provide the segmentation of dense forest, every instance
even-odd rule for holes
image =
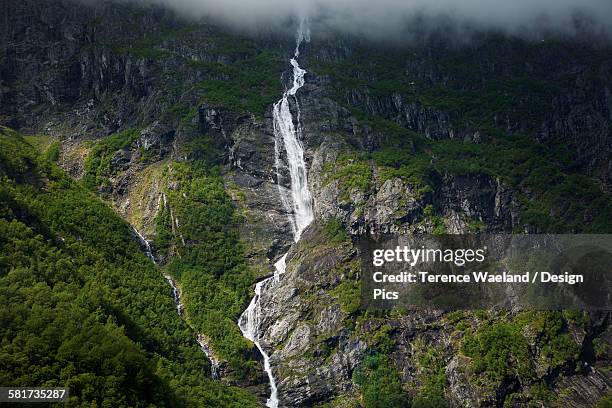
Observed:
[[[176,313],[170,289],[160,272],[142,252],[128,225],[105,204],[69,177],[46,157],[37,153],[18,133],[3,127],[0,131],[0,286],[0,383],[18,386],[65,386],[70,388],[70,398],[66,406],[151,407],[227,406],[240,407],[256,405],[254,398],[239,389],[222,385],[209,379],[208,362],[196,343],[194,335]]]

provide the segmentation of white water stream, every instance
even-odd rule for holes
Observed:
[[[213,379],[219,379],[220,376],[219,371],[219,362],[208,345],[207,339],[202,334],[197,334],[196,339],[202,351],[208,359],[211,365],[211,375]],[[183,317],[183,305],[181,299],[181,293],[173,277],[167,274],[163,274],[164,277],[172,289],[173,297],[178,315]],[[157,266],[157,263],[153,254],[150,244],[137,229],[133,228],[134,231],[145,249],[145,253],[150,260]]]
[[[275,158],[280,196],[283,203],[290,215],[289,219],[293,234],[294,242],[298,241],[303,231],[314,219],[311,196],[307,182],[307,171],[301,139],[301,130],[299,105],[295,95],[304,84],[306,71],[301,68],[297,62],[300,52],[301,42],[310,42],[310,33],[303,20],[298,30],[294,55],[290,60],[293,70],[293,84],[291,88],[285,91],[282,97],[273,107],[273,120],[275,140]],[[261,299],[262,293],[273,288],[285,271],[287,253],[275,263],[275,275],[255,284],[255,295],[247,308],[240,317],[238,324],[245,338],[253,342],[263,356],[264,362],[264,369],[269,379],[271,392],[266,404],[270,408],[278,408],[279,404],[276,381],[271,368],[269,354],[264,350],[260,341]],[[284,149],[286,153],[286,159],[290,175],[290,198],[285,192],[280,183],[281,177],[281,154]],[[294,102],[297,109],[297,116],[295,125],[289,102],[290,98]]]
[[[163,276],[172,288],[173,293],[173,297],[178,315],[182,317],[183,306],[181,300],[181,296],[180,291],[177,286],[175,281],[169,274],[164,274]],[[150,244],[136,228],[132,228],[138,237],[145,249],[145,253],[150,260],[157,266],[157,263],[152,251]]]

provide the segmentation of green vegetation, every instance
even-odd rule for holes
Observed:
[[[58,162],[60,155],[60,144],[59,140],[50,137],[46,135],[35,134],[37,135],[32,135],[24,136],[24,138],[30,145],[34,147],[37,152],[42,153],[44,157],[48,160],[52,162]]]
[[[193,31],[193,27],[189,26],[178,27],[161,21],[150,31],[146,32],[148,27],[143,28],[136,23],[130,24],[126,27],[126,31],[131,33],[123,36],[120,40],[110,45],[112,50],[119,54],[127,54],[135,57],[154,61],[171,57],[176,55],[168,43],[177,39],[181,39],[185,40]],[[136,15],[135,18],[140,19],[142,15]],[[101,17],[100,24],[105,20]]]
[[[169,207],[165,202],[160,208],[155,218],[155,234],[153,243],[157,256],[161,258],[164,258],[170,255],[173,237],[172,232],[172,225],[171,212]]]
[[[369,327],[363,338],[367,343],[370,351],[353,373],[353,382],[360,386],[360,390],[362,406],[366,408],[380,408],[384,407],[397,408],[410,408],[409,396],[403,388],[400,376],[391,357],[394,344],[390,334],[392,328],[381,319],[377,322],[369,316],[371,311],[367,311],[357,318],[363,321],[370,319],[368,323]],[[378,323],[378,328],[373,328]],[[374,315],[379,313],[375,310]]]
[[[547,41],[537,44],[502,36],[491,35],[466,47],[442,47],[435,49],[428,47],[393,48],[368,46],[356,47],[346,59],[309,61],[309,66],[317,73],[331,76],[334,80],[337,100],[342,101],[353,90],[365,91],[374,96],[388,96],[397,92],[407,95],[409,102],[415,102],[451,113],[451,118],[455,123],[482,130],[497,127],[501,111],[508,115],[508,119],[522,123],[528,130],[536,130],[542,122],[546,114],[554,110],[553,100],[564,91],[572,89],[582,77],[589,81],[580,85],[595,90],[612,83],[604,67],[611,62],[609,50],[584,47],[576,43]],[[567,68],[562,74],[551,75],[550,65]],[[579,64],[585,70],[579,72],[569,68],[574,64]],[[481,61],[494,62],[496,69],[492,69],[492,65]],[[410,65],[418,60],[419,66]]]
[[[241,59],[231,64],[211,63],[197,63],[196,67],[212,75],[210,79],[201,82],[196,86],[202,93],[202,97],[209,102],[242,112],[249,112],[261,116],[279,97],[282,93],[282,85],[279,78],[282,65],[281,59],[278,53],[268,50],[261,50],[257,53],[250,50],[248,58]]]
[[[335,162],[326,164],[324,170],[326,176],[326,183],[328,184],[336,180],[340,181],[339,185],[340,191],[340,198],[345,201],[349,200],[349,195],[352,189],[356,189],[362,192],[367,192],[370,187],[372,176],[372,170],[370,165],[367,161],[367,156],[357,153],[346,153],[338,156]]]
[[[233,203],[225,191],[221,177],[213,171],[201,170],[201,166],[194,167],[183,163],[172,163],[169,169],[172,179],[181,188],[167,192],[169,205],[173,210],[179,224],[177,235],[173,236],[171,245],[175,254],[166,267],[168,271],[180,281],[189,322],[199,332],[205,333],[211,340],[212,347],[219,356],[229,362],[236,375],[242,378],[253,374],[253,362],[247,359],[251,344],[243,338],[236,324],[238,318],[251,296],[251,285],[255,278],[254,273],[245,263],[238,230],[239,220],[234,211]],[[170,235],[168,213],[162,212],[158,217],[158,240],[166,249]]]
[[[331,295],[337,297],[342,310],[347,313],[350,314],[354,313],[360,309],[361,287],[360,281],[356,280],[346,280],[341,282],[338,286],[331,291]]]
[[[121,46],[117,46],[113,48],[113,51],[120,54],[129,54],[139,58],[151,60],[157,60],[169,57],[173,54],[171,52],[161,47],[160,40],[156,38],[145,38],[147,37],[137,39],[129,44]]]
[[[520,326],[507,323],[499,323],[480,329],[475,336],[466,336],[462,349],[463,353],[472,358],[471,368],[477,373],[484,373],[491,382],[501,381],[507,376],[512,376],[530,380],[533,372],[530,361],[528,342],[522,334]]]
[[[112,168],[111,163],[119,151],[129,148],[139,136],[140,129],[129,129],[102,139],[94,145],[86,159],[85,164],[85,173],[83,177],[83,181],[86,187],[90,189],[96,189],[109,183],[108,177],[112,175]]]
[[[170,163],[164,177],[177,183],[178,189],[165,191],[167,203],[156,216],[154,244],[159,256],[168,257],[167,271],[180,281],[189,324],[197,331],[207,334],[216,353],[229,362],[235,375],[242,378],[252,374],[253,361],[248,361],[251,344],[243,338],[236,324],[237,318],[246,305],[251,294],[250,287],[254,280],[254,274],[245,264],[237,226],[239,221],[229,197],[226,193],[217,167],[223,161],[225,141],[203,134],[188,140],[183,140],[177,153],[188,158],[190,164]],[[248,47],[232,47],[220,36],[211,40],[215,50],[227,56],[230,62],[218,63],[199,61],[186,61],[187,69],[200,71],[206,79],[196,86],[200,99],[232,109],[262,114],[282,92],[279,74],[280,58],[271,51]],[[129,129],[98,141],[91,150],[85,162],[84,186],[103,192],[116,167],[114,161],[121,162],[121,151],[131,146],[138,137],[139,129]],[[166,113],[188,127],[197,110],[178,102]],[[143,43],[138,41],[128,49],[133,54],[141,45],[146,49],[155,48],[162,38],[153,38]],[[171,212],[178,222],[173,230]],[[190,31],[180,35],[191,36]]]
[[[541,231],[562,233],[573,232],[606,232],[610,229],[608,220],[612,218],[612,198],[587,177],[572,173],[572,163],[566,148],[552,148],[523,136],[507,136],[502,138],[495,138],[485,144],[476,144],[453,140],[430,141],[416,152],[408,150],[385,148],[372,153],[372,158],[380,168],[381,180],[393,177],[399,177],[414,185],[424,186],[422,193],[435,190],[441,176],[446,174],[459,175],[487,174],[515,188],[522,206],[524,221]],[[476,221],[470,227],[480,230],[483,226]]]
[[[411,408],[447,408],[448,405],[443,396],[436,395],[432,396],[427,395],[423,395],[415,398],[412,402]]]
[[[354,382],[361,386],[362,401],[365,408],[406,408],[410,406],[410,402],[407,395],[403,389],[399,376],[389,357],[381,353],[375,353],[365,358],[361,367],[354,372]]]
[[[339,276],[341,280],[340,284],[333,289],[330,294],[338,299],[342,310],[349,315],[353,314],[359,310],[361,301],[361,283],[359,278],[359,274],[361,270],[361,266],[360,261],[354,261],[347,264],[339,264],[331,273],[335,276]],[[343,228],[343,233],[346,234]]]
[[[447,381],[442,349],[432,347],[423,341],[418,341],[413,343],[413,349],[417,358],[418,368],[418,377],[420,384],[418,393],[412,401],[412,408],[445,408],[448,406],[445,400],[445,390]]]
[[[207,363],[187,326],[176,316],[169,291],[160,273],[140,252],[127,227],[111,210],[49,163],[60,158],[59,142],[51,142],[39,156],[15,133],[3,128],[0,144],[0,382],[15,385],[70,385],[72,396],[68,406],[100,405],[102,401],[113,406],[256,406],[256,401],[245,392],[206,379]],[[422,71],[444,78],[445,86],[430,85],[427,80],[405,76],[409,52],[358,50],[347,60],[319,59],[311,65],[318,74],[329,74],[336,83],[336,99],[346,106],[346,93],[357,89],[372,96],[388,96],[398,91],[407,95],[407,100],[448,112],[453,125],[468,126],[482,133],[482,143],[467,143],[461,140],[430,140],[393,122],[398,118],[372,116],[353,106],[347,106],[360,124],[375,131],[375,150],[367,153],[346,151],[324,169],[327,183],[338,181],[341,200],[349,200],[351,191],[370,192],[376,169],[379,183],[398,177],[416,189],[418,196],[435,193],[443,177],[486,175],[514,188],[522,208],[522,222],[542,232],[608,232],[612,211],[611,197],[584,175],[564,146],[506,132],[501,122],[518,120],[528,132],[541,123],[560,87],[570,88],[579,77],[549,78],[525,58],[506,59],[504,46],[487,61],[468,51],[456,56],[449,51],[426,50]],[[177,187],[165,192],[169,200],[155,218],[155,247],[161,256],[172,256],[164,268],[181,282],[188,322],[196,330],[208,335],[216,352],[230,364],[238,378],[253,377],[252,345],[241,336],[235,322],[249,300],[255,274],[245,263],[238,230],[239,219],[216,168],[224,153],[223,141],[201,135],[178,146],[192,164],[171,163],[165,176]],[[151,60],[174,57],[197,83],[186,83],[197,92],[195,98],[239,112],[262,116],[283,91],[279,78],[284,62],[278,53],[245,40],[187,30],[165,32],[115,47],[113,51]],[[467,332],[461,341],[461,352],[470,359],[469,378],[480,385],[494,386],[510,377],[519,379],[521,384],[534,384],[534,358],[550,372],[578,359],[579,348],[567,331],[567,321],[580,324],[586,317],[557,313],[526,313],[493,323],[483,311],[479,328],[458,317],[457,329]],[[410,403],[390,355],[393,345],[390,326],[384,323],[379,331],[364,334],[374,351],[353,374],[365,407],[408,407]],[[122,152],[137,140],[139,129],[128,129],[95,143],[85,163],[84,185],[91,190],[107,186]],[[418,356],[419,385],[411,407],[444,407],[446,379],[440,350],[427,350]],[[353,322],[358,319],[360,285],[353,268],[333,271],[343,275],[339,285],[330,291]],[[184,60],[166,42],[191,36],[197,41],[205,41],[209,59],[223,62]],[[350,240],[340,220],[334,218],[322,227],[328,244],[341,245]],[[165,114],[184,125],[197,113],[191,101],[172,105]],[[437,214],[435,203],[424,207],[424,215],[435,233],[445,233],[444,219]],[[552,396],[544,383],[536,382],[530,390],[535,400],[547,402]],[[610,354],[607,343],[593,342],[598,357]],[[470,231],[481,231],[486,227],[480,220],[468,220]],[[506,77],[490,67],[490,60],[514,74]],[[598,76],[588,61],[584,77]],[[531,76],[521,71],[527,64],[537,71]],[[611,398],[604,398],[597,406],[611,406]],[[584,61],[599,60],[600,56],[580,56]],[[568,60],[582,51],[571,48]],[[153,158],[148,153],[140,155],[145,163]],[[173,230],[171,211],[179,222]],[[497,118],[498,112],[507,112],[507,118]],[[163,91],[174,92],[165,82]]]
[[[134,37],[128,40],[122,39],[108,45],[116,54],[126,54],[138,58],[148,60],[151,64],[151,70],[162,70],[160,66],[164,60],[171,59],[176,63],[176,80],[170,79],[156,83],[157,87],[171,94],[179,88],[193,88],[198,92],[201,100],[228,108],[241,113],[250,113],[262,117],[265,112],[282,93],[281,73],[285,64],[279,51],[250,38],[241,36],[234,32],[227,32],[221,27],[214,27],[209,24],[203,25],[199,24],[180,27],[162,24],[153,32],[141,32],[141,27],[134,27]],[[202,43],[206,44],[203,59],[188,59],[175,46],[179,42],[181,48],[195,44],[194,48],[200,49]],[[185,116],[183,109],[174,105],[165,114]]]
[[[567,331],[567,324],[562,312],[523,312],[507,322],[486,323],[475,333],[468,333],[464,338],[462,345],[462,352],[472,359],[470,368],[477,376],[477,381],[487,385],[493,382],[498,382],[508,377],[517,378],[522,382],[527,383],[534,379],[534,369],[531,355],[537,355],[537,363],[552,370],[577,359],[580,351],[578,346]],[[533,339],[535,344],[530,345],[529,339]]]
[[[606,396],[599,400],[597,404],[596,408],[612,408],[612,394],[607,396]]]
[[[600,338],[596,338],[593,342],[593,344],[595,355],[598,359],[605,359],[612,355],[612,345],[606,341]]]
[[[372,157],[376,164],[381,167],[381,183],[392,178],[400,178],[414,185],[419,186],[426,185],[427,179],[429,175],[430,165],[430,158],[424,155],[419,155],[396,148],[384,148],[380,150],[373,152]]]
[[[350,237],[339,218],[332,218],[323,226],[323,230],[327,237],[329,243],[334,244],[339,244],[350,241]]]
[[[612,199],[591,180],[584,176],[564,171],[571,168],[571,162],[565,149],[556,149],[545,146],[528,138],[519,136],[509,136],[502,139],[495,139],[486,144],[472,144],[454,141],[441,141],[431,144],[432,156],[436,158],[432,166],[438,174],[450,173],[455,175],[470,174],[486,174],[500,179],[517,190],[523,207],[523,220],[544,232],[606,232],[609,228],[609,221],[612,216]]]
[[[380,133],[380,146],[369,155],[379,168],[380,182],[397,176],[413,185],[421,187],[423,193],[436,190],[442,176],[486,174],[512,187],[522,208],[522,222],[541,232],[572,233],[587,232],[608,232],[612,211],[612,198],[592,180],[581,174],[581,166],[567,149],[567,142],[548,140],[544,143],[516,132],[510,136],[505,127],[506,120],[520,123],[524,132],[535,134],[548,114],[555,111],[552,101],[574,90],[576,81],[583,76],[588,80],[580,86],[594,92],[604,84],[610,85],[610,79],[601,68],[610,63],[610,54],[605,51],[552,42],[537,45],[497,36],[491,36],[473,47],[456,49],[452,48],[433,51],[428,48],[390,49],[375,47],[356,47],[349,57],[333,61],[313,60],[308,63],[314,72],[332,77],[337,101],[348,108],[364,127],[369,127]],[[461,140],[429,140],[399,125],[391,112],[386,116],[369,115],[358,101],[349,103],[348,96],[353,90],[372,97],[390,97],[397,93],[403,94],[406,103],[414,102],[449,113],[450,126],[480,130],[482,143],[468,143]],[[586,71],[578,73],[566,67],[568,73],[551,79],[547,56],[564,54],[564,61],[554,61],[561,65],[579,61]],[[504,72],[491,71],[486,64],[473,63],[486,58],[504,67]],[[431,83],[430,75],[445,78],[443,86]],[[359,168],[350,168],[345,173],[365,174]],[[335,178],[345,177],[340,163]],[[422,67],[410,67],[410,61],[421,61]],[[498,117],[504,114],[503,124]],[[407,76],[412,71],[416,77]]]
[[[202,171],[207,171],[217,166],[222,163],[225,152],[225,141],[220,138],[215,139],[205,133],[204,135],[200,135],[190,140],[185,141],[179,148],[179,152],[184,155],[189,159],[193,166]]]
[[[432,233],[440,235],[440,234],[444,234],[447,232],[443,217],[436,215],[435,214],[433,206],[430,204],[424,208],[423,212],[428,221],[433,225],[433,229]]]
[[[45,156],[48,160],[52,162],[56,162],[59,160],[60,154],[60,145],[59,141],[55,140],[48,146],[48,147],[45,152]]]
[[[544,313],[534,314],[528,318],[528,324],[529,330],[535,331],[538,335],[539,356],[541,362],[553,368],[562,366],[565,362],[576,360],[579,356],[581,350],[569,333],[567,333],[567,324],[562,312],[546,312]]]
[[[530,387],[530,392],[534,401],[542,402],[544,403],[548,403],[552,401],[556,398],[556,395],[548,384],[544,381],[540,381]],[[508,401],[505,401],[505,406],[511,406],[512,399],[508,399]]]
[[[34,134],[32,135],[23,136],[27,143],[34,147],[37,152],[42,153],[46,152],[49,147],[54,140],[50,136],[41,134]]]
[[[468,232],[473,233],[484,232],[486,229],[486,224],[480,220],[476,220],[472,219],[473,220],[469,220],[467,226]]]
[[[466,176],[483,174],[493,177],[514,188],[522,208],[523,221],[543,232],[557,233],[580,232],[603,233],[609,231],[609,221],[612,217],[612,197],[603,191],[590,179],[574,172],[569,152],[563,147],[547,146],[524,136],[507,136],[491,139],[487,144],[475,144],[454,140],[424,141],[407,131],[403,143],[412,146],[420,146],[413,151],[410,147],[383,147],[367,155],[355,153],[346,153],[338,157],[337,162],[326,167],[327,181],[341,180],[341,198],[347,201],[350,188],[357,188],[365,192],[369,187],[372,173],[367,160],[372,160],[379,168],[380,182],[397,177],[418,188],[417,193],[422,194],[434,191],[444,175]],[[482,231],[483,224],[478,221],[471,221],[470,228]],[[438,232],[443,233],[442,225],[432,218]],[[394,139],[390,143],[397,146],[398,141]]]
[[[170,291],[159,271],[144,255],[131,235],[129,226],[115,215],[111,209],[73,181],[57,167],[41,156],[17,134],[5,128],[0,130],[0,384],[16,386],[69,386],[70,399],[66,406],[163,407],[236,407],[257,406],[255,399],[242,390],[221,385],[207,377],[208,363],[196,344],[193,334],[176,313]]]

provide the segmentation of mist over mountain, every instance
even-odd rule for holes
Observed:
[[[367,0],[240,0],[121,0],[149,4],[164,5],[187,17],[194,18],[208,17],[220,20],[238,28],[252,30],[282,28],[295,19],[307,18],[316,31],[337,31],[365,36],[376,39],[410,39],[416,33],[444,31],[452,37],[469,35],[472,31],[487,30],[500,31],[507,34],[524,36],[550,34],[577,36],[586,33],[597,36],[608,36],[612,28],[612,2],[605,0],[518,0],[514,1],[492,0],[467,0],[463,1],[443,0],[383,0],[374,2]]]

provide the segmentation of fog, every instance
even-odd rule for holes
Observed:
[[[416,30],[451,30],[454,34],[479,30],[496,30],[511,34],[522,35],[530,33],[552,32],[568,35],[573,35],[583,32],[595,34],[612,32],[612,0],[134,0],[147,3],[164,4],[185,16],[194,18],[211,17],[239,28],[256,29],[287,26],[288,22],[303,18],[309,19],[313,32],[332,30],[381,38],[389,37],[400,38]]]

